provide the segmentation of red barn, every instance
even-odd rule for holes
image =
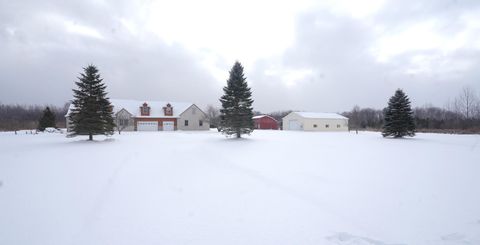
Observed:
[[[253,117],[254,121],[255,129],[271,129],[278,130],[278,121],[272,117],[267,115],[258,115],[260,116],[255,116]]]

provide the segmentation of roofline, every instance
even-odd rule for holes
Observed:
[[[180,118],[180,116],[132,116],[132,118],[148,118],[153,119],[160,118],[164,119],[165,118]]]
[[[301,112],[310,113],[315,113],[317,112],[300,111],[293,111],[291,112],[282,118],[282,119],[288,116],[293,113],[294,113],[298,116],[304,118],[322,119],[328,120],[332,120],[345,119],[349,120],[349,118],[344,116],[339,113],[330,113],[332,114],[336,114],[342,117],[343,118],[329,118],[313,117],[305,117],[297,113],[303,113]]]
[[[271,116],[269,115],[263,114],[265,115],[258,115],[253,117],[260,117],[258,118],[264,117],[268,117],[272,119],[277,122],[279,121],[277,120]]]
[[[188,107],[184,110],[184,111],[179,114],[179,117],[189,109],[193,106],[194,106],[199,110],[206,116],[208,115],[195,104],[193,103]]]
[[[129,112],[129,111],[122,107],[122,108],[115,113],[115,115],[121,112],[121,111],[125,111],[126,112],[132,116],[133,116],[133,114]]]

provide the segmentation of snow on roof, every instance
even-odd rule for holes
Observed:
[[[276,121],[278,121],[276,119],[268,115],[260,115],[252,117],[252,119],[259,119],[264,117],[268,117]]]
[[[348,119],[348,118],[336,113],[326,113],[308,112],[293,112],[295,113],[302,117],[307,118],[313,118],[330,119]]]
[[[183,102],[156,101],[138,100],[111,99],[110,99],[110,101],[113,106],[113,113],[115,114],[120,110],[124,109],[133,115],[133,117],[159,117],[168,118],[177,117],[191,106],[193,105],[193,103]],[[140,108],[145,102],[150,108],[150,116],[141,116]],[[163,108],[168,104],[172,105],[173,111],[173,116],[165,116]],[[68,116],[73,106],[73,105],[71,104],[67,113]]]

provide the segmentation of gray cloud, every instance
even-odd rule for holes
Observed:
[[[375,14],[363,20],[332,12],[327,9],[314,8],[299,15],[296,21],[294,43],[281,54],[273,57],[257,60],[253,66],[246,68],[248,80],[252,87],[255,101],[255,109],[265,111],[289,109],[324,111],[345,111],[356,105],[382,108],[396,88],[404,88],[417,107],[429,102],[441,106],[450,98],[456,95],[462,86],[468,85],[480,92],[480,75],[476,68],[480,63],[479,48],[468,43],[453,50],[446,52],[433,45],[431,49],[411,50],[397,54],[385,62],[379,62],[373,51],[382,36],[395,35],[416,24],[425,21],[432,21],[436,31],[447,38],[459,35],[468,28],[464,20],[465,14],[475,15],[480,10],[478,1],[389,1]],[[136,28],[133,33],[122,21],[127,20],[138,27],[145,25],[145,14],[148,6],[145,2],[119,1],[112,3],[100,1],[32,1],[1,1],[0,7],[0,101],[6,103],[48,103],[61,104],[72,98],[71,90],[82,67],[92,63],[98,66],[107,84],[111,97],[121,98],[190,101],[202,104],[218,104],[222,86],[217,79],[202,63],[207,56],[214,60],[213,65],[227,72],[230,67],[225,58],[206,50],[190,50],[179,44],[169,44],[143,28]],[[471,38],[479,37],[480,30],[474,28]],[[420,56],[422,63],[415,62]]]
[[[477,68],[480,63],[479,49],[472,47],[462,47],[449,52],[433,48],[428,50],[415,50],[402,53],[386,62],[379,62],[372,51],[380,33],[374,29],[380,24],[385,29],[380,34],[389,34],[397,32],[423,19],[434,19],[444,35],[458,34],[467,28],[456,21],[461,13],[475,11],[479,5],[472,2],[452,1],[438,1],[439,5],[435,5],[436,1],[430,1],[420,5],[408,4],[403,1],[395,1],[386,5],[377,15],[365,21],[346,16],[339,16],[324,10],[313,10],[299,16],[296,25],[296,39],[294,45],[288,49],[276,63],[265,60],[257,64],[252,76],[255,81],[268,81],[263,83],[254,83],[257,98],[257,105],[268,110],[291,109],[327,111],[342,111],[350,109],[355,105],[382,108],[396,88],[404,88],[416,107],[429,103],[442,106],[459,92],[463,86],[470,86],[480,93],[480,75]],[[285,86],[281,76],[268,76],[263,73],[273,66],[278,70],[301,69],[309,69],[313,71],[311,76],[307,76],[292,87]],[[424,57],[426,69],[412,61],[416,57]]]
[[[119,18],[128,6],[117,3],[113,6],[98,6],[90,2],[79,1],[70,5],[63,4],[66,1],[48,2],[44,5],[37,1],[17,3],[12,1],[0,12],[1,24],[0,28],[1,34],[0,67],[1,81],[0,100],[5,103],[51,103],[60,104],[71,99],[71,91],[78,75],[87,64],[94,64],[98,66],[110,93],[110,97],[144,99],[154,99],[192,101],[203,104],[210,103],[212,97],[218,97],[220,88],[214,84],[214,79],[200,64],[200,60],[183,47],[175,44],[169,45],[150,33],[141,33],[135,36],[127,30]],[[80,26],[80,33],[70,32],[65,27],[65,22],[74,27]],[[86,33],[81,33],[85,27],[90,28]],[[88,32],[93,30],[95,35],[90,36]],[[94,37],[97,32],[102,38]],[[136,16],[126,16],[130,18],[136,18]]]

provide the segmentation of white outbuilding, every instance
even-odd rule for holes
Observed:
[[[343,116],[336,113],[328,113],[306,112],[292,112],[285,116],[282,120],[283,126],[283,130],[315,131],[348,131],[348,118]]]

